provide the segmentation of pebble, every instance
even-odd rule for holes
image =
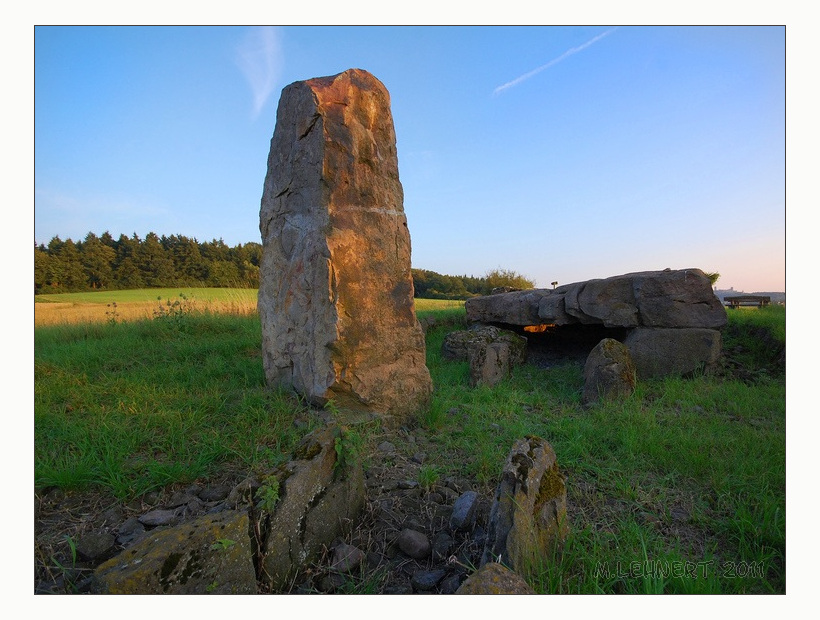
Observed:
[[[442,562],[447,560],[451,553],[455,541],[445,532],[439,532],[435,537],[432,546],[432,557],[434,562]]]
[[[377,446],[377,449],[382,452],[389,453],[395,452],[396,449],[394,444],[388,441],[384,441]]]
[[[158,509],[147,513],[137,518],[143,525],[151,527],[170,524],[175,521],[177,515],[175,510]]]
[[[331,569],[343,573],[351,571],[360,566],[365,557],[365,553],[353,545],[342,543],[335,548],[331,565]]]
[[[441,594],[454,594],[458,589],[466,576],[461,574],[456,573],[449,576],[441,582],[439,590]]]
[[[206,502],[219,501],[223,500],[228,497],[231,491],[230,487],[226,485],[215,485],[204,488],[200,491],[199,496],[200,499]]]
[[[429,591],[434,589],[442,580],[446,574],[446,570],[436,569],[438,570],[420,571],[413,574],[411,578],[411,584],[414,589],[418,591]]]
[[[472,526],[475,519],[476,503],[478,495],[475,491],[465,491],[456,501],[453,506],[453,511],[450,520],[450,526],[453,531],[461,531],[469,529]]]
[[[408,556],[414,559],[419,560],[427,558],[430,554],[431,546],[430,542],[426,535],[415,530],[407,529],[403,529],[399,535],[397,541],[400,550]]]
[[[145,532],[145,528],[136,517],[131,517],[121,524],[118,530],[118,534],[116,539],[116,543],[124,547],[131,545],[143,536]]]
[[[91,532],[84,535],[77,540],[76,547],[78,553],[85,558],[89,560],[95,560],[104,556],[113,548],[116,541],[114,535],[103,531]]]

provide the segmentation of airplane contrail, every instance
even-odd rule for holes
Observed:
[[[254,118],[258,115],[270,96],[281,74],[283,63],[281,36],[278,30],[272,26],[251,29],[240,45],[238,51],[237,63],[244,74],[253,94]]]
[[[598,35],[579,46],[571,48],[556,58],[543,65],[504,84],[495,88],[492,94],[496,95],[507,89],[517,85],[526,80],[532,77],[540,72],[553,66],[564,60],[570,56],[582,51],[613,32],[618,29],[616,27],[608,30]]]

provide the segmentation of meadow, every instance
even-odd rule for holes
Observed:
[[[725,360],[718,373],[641,382],[632,398],[587,409],[581,407],[582,367],[571,363],[542,368],[526,364],[496,388],[469,388],[467,363],[445,361],[439,352],[445,334],[464,322],[463,302],[416,300],[419,317],[435,316],[439,326],[427,330],[427,360],[436,387],[432,404],[409,423],[429,432],[432,442],[425,472],[430,481],[452,475],[467,477],[490,496],[511,444],[524,435],[540,435],[552,443],[566,479],[571,533],[562,553],[528,569],[525,576],[538,593],[760,593],[785,592],[785,372],[778,347],[785,345],[785,308],[733,310],[724,337]],[[203,291],[190,292],[197,305],[188,305],[177,289],[167,291],[94,293],[36,303],[35,312],[54,303],[96,304],[103,308],[117,300],[117,315],[80,322],[53,320],[35,327],[35,489],[60,489],[68,495],[100,495],[127,502],[168,486],[250,471],[262,472],[280,463],[309,428],[293,422],[307,417],[307,406],[290,394],[266,389],[261,363],[259,320],[254,312],[255,292],[221,292],[232,305],[243,295],[252,301],[250,311],[218,311]],[[156,305],[148,316],[125,318],[130,303]],[[365,443],[382,440],[385,431],[373,424],[361,428]]]

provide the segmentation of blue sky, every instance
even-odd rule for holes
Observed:
[[[641,270],[696,267],[722,273],[718,287],[749,291],[786,290],[785,28],[781,27],[284,27],[103,28],[53,27],[35,29],[34,236],[45,244],[54,236],[81,240],[87,232],[182,234],[202,240],[221,238],[230,245],[260,240],[257,217],[280,89],[293,81],[338,73],[352,67],[367,69],[384,83],[391,95],[405,205],[412,239],[414,266],[444,273],[481,275],[496,267],[516,270],[546,286]]]

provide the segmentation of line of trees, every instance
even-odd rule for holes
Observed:
[[[108,231],[98,236],[90,232],[79,242],[54,237],[47,245],[35,243],[34,268],[34,294],[126,289],[200,286],[209,287],[236,287],[259,288],[259,266],[262,254],[262,244],[252,242],[229,247],[221,239],[203,242],[180,235],[158,236],[152,232],[141,240],[135,233],[130,237],[121,234],[116,240]],[[521,289],[534,288],[534,282],[513,271],[501,269],[492,270],[483,277],[443,275],[430,270],[412,269],[416,297],[435,299],[465,299],[473,296],[489,294],[494,288],[506,286]]]
[[[135,234],[114,239],[110,233],[106,232],[99,236],[89,232],[83,241],[76,242],[55,237],[47,244],[35,245],[34,270],[35,294],[84,291],[188,286],[257,288],[259,283],[259,265],[263,247],[258,243],[248,243],[230,247],[221,239],[203,242],[180,235],[158,237],[153,231],[142,240]]]
[[[412,269],[412,273],[416,297],[431,299],[466,299],[473,296],[490,294],[494,288],[507,287],[518,289],[527,289],[534,288],[535,282],[511,270],[499,269],[492,270],[482,277],[468,276],[450,276],[427,270]]]

